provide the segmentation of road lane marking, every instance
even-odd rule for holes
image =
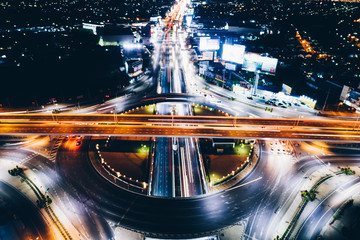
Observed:
[[[238,188],[239,188],[252,183],[258,181],[262,179],[262,177],[259,177],[255,179],[245,183],[238,186],[237,186],[230,188],[226,189],[225,192]]]

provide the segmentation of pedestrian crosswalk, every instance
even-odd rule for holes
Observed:
[[[57,153],[58,150],[61,145],[62,142],[64,138],[64,136],[60,136],[58,137],[57,137],[55,142],[50,151],[49,156],[50,157],[48,157],[50,161],[55,162]]]

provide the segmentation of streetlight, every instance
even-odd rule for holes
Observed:
[[[339,111],[339,107],[344,104],[342,103],[344,102],[340,102],[338,105],[337,109],[337,113]]]
[[[301,117],[302,118],[304,117],[302,115],[299,115],[296,123],[296,128],[298,125]]]
[[[234,122],[234,126],[236,129],[236,122],[238,114],[238,113],[235,114]]]
[[[117,125],[118,120],[117,122],[117,113],[116,109],[117,105],[115,105],[114,109],[113,107],[114,116],[114,120]]]
[[[354,125],[353,130],[355,130],[357,123],[358,125],[359,115],[357,115],[356,121]]]
[[[171,110],[172,120],[172,126],[174,126],[174,119],[175,109],[176,109],[175,105],[173,105]]]

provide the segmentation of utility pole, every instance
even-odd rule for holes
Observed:
[[[330,87],[329,87],[325,101],[323,106],[322,111],[325,111],[325,109],[328,98],[330,91]]]
[[[224,67],[223,71],[222,82],[222,88],[224,88],[225,80],[225,73],[226,69]]]
[[[256,72],[254,86],[253,95],[256,95],[257,94],[257,90],[259,78],[260,72],[258,69]]]

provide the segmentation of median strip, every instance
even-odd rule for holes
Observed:
[[[319,187],[320,185],[329,179],[335,176],[343,174],[350,175],[356,174],[355,173],[355,172],[349,168],[341,168],[341,170],[340,171],[333,174],[327,175],[321,178],[313,185],[309,191],[306,190],[301,192],[303,199],[296,211],[289,224],[281,238],[280,239],[278,235],[275,239],[278,240],[285,240],[289,238],[294,230],[297,222],[300,217],[301,214],[305,208],[309,201],[314,201],[316,197],[315,192]]]

